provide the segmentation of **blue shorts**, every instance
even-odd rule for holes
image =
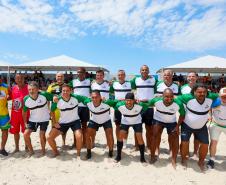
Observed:
[[[142,123],[145,123],[147,125],[152,125],[153,118],[154,110],[153,108],[148,108],[147,110],[142,113]]]
[[[77,130],[81,129],[81,121],[79,120],[75,120],[75,121],[68,123],[60,123],[60,128],[55,128],[57,129],[63,133],[64,134],[66,134],[70,127],[73,132]]]
[[[78,114],[81,121],[81,123],[88,122],[90,118],[89,110],[88,107],[78,107]]]
[[[120,111],[116,110],[114,112],[114,121],[116,125],[119,125],[121,122],[122,115]]]
[[[173,130],[174,130],[177,125],[177,123],[176,122],[170,123],[166,123],[153,119],[153,125],[158,125],[162,126],[162,127],[167,129],[167,134],[171,134]]]
[[[111,128],[112,128],[112,125],[111,120],[108,121],[102,124],[99,124],[91,120],[90,119],[88,126],[88,128],[92,128],[96,130],[97,132],[99,129],[99,127],[104,127],[104,129]]]
[[[32,130],[30,131],[36,132],[38,128],[39,127],[40,127],[40,131],[42,131],[46,132],[49,122],[50,121],[42,122],[34,122],[28,121],[27,129]]]
[[[194,134],[195,139],[199,140],[201,143],[205,144],[209,144],[208,131],[207,127],[205,124],[202,128],[198,129],[193,129],[189,127],[186,123],[182,123],[181,128],[181,141],[189,141],[190,138],[192,133]]]
[[[135,133],[142,133],[142,123],[138,124],[130,125],[121,124],[120,126],[120,130],[124,130],[124,131],[128,132],[128,130],[131,126],[132,127]]]

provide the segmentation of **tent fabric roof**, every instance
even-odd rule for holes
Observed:
[[[55,70],[77,70],[78,67],[85,67],[87,71],[95,71],[99,69],[103,69],[105,71],[109,72],[108,70],[100,66],[95,65],[78,60],[64,55],[59,55],[61,56],[58,56],[42,60],[38,61],[30,62],[17,65],[15,68],[21,70],[42,70],[46,71],[50,70],[54,71]]]
[[[202,57],[192,60],[174,65],[166,67],[163,68],[158,70],[157,73],[160,73],[162,69],[170,69],[174,71],[172,72],[188,72],[193,71],[199,73],[225,73],[226,71],[226,59],[224,58],[208,55],[203,57]]]
[[[0,71],[7,71],[8,70],[8,66],[9,66],[13,65],[9,63],[4,61],[0,61]]]

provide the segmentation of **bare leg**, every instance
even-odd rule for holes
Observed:
[[[88,128],[87,131],[86,143],[87,149],[87,154],[86,158],[89,159],[91,158],[91,149],[93,145],[94,141],[93,142],[93,138],[95,138],[96,133],[96,129],[90,128]]]
[[[76,137],[76,142],[77,156],[80,156],[81,149],[83,144],[82,137],[82,130],[80,129],[75,131],[74,130],[75,139]]]
[[[189,141],[182,141],[181,144],[181,153],[182,161],[181,161],[183,166],[187,167],[187,158],[189,151]]]
[[[155,154],[157,146],[158,146],[159,140],[161,140],[161,135],[163,128],[161,125],[156,124],[152,126],[153,131],[151,137],[151,142],[152,140],[150,149],[151,151],[151,163],[154,163],[156,161],[156,157]]]
[[[206,156],[208,152],[208,144],[200,143],[199,155],[199,159],[198,164],[201,170],[203,171],[204,169],[204,163]]]
[[[87,122],[83,122],[82,125],[82,129],[83,143],[83,147],[86,148],[86,143],[87,129]]]
[[[179,148],[179,137],[176,132],[171,132],[173,133],[169,134],[168,138],[170,147],[172,151],[172,157],[171,162],[173,167],[176,168],[176,160]]]
[[[19,145],[20,135],[21,134],[18,133],[14,134],[15,147],[15,151],[14,149],[13,153],[19,152]]]
[[[47,139],[47,140],[49,144],[52,149],[54,157],[55,157],[60,154],[58,153],[60,152],[58,152],[55,140],[55,138],[61,134],[60,131],[55,128],[51,128],[53,129],[51,130]]]
[[[33,148],[31,143],[31,139],[30,136],[32,132],[30,129],[26,129],[24,133],[24,137],[25,143],[28,148],[29,152],[29,154],[31,157],[34,153]]]
[[[45,133],[47,132],[43,131],[40,131],[40,137],[41,149],[43,157],[45,154],[46,138]]]

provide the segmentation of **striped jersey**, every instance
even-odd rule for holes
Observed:
[[[177,99],[173,99],[173,101],[171,105],[166,106],[163,101],[163,97],[156,97],[149,101],[149,105],[151,106],[155,106],[156,108],[155,112],[154,113],[154,119],[161,122],[166,123],[173,123],[177,122],[177,118],[176,115],[178,111],[180,115],[183,116],[185,115],[185,112],[183,104]]]
[[[131,92],[132,88],[131,87],[131,83],[127,81],[126,81],[123,83],[122,84],[118,81],[114,81],[110,89],[111,93],[113,93],[114,91],[115,99],[119,100],[123,100],[125,99],[125,95],[129,92]]]
[[[143,111],[147,109],[149,107],[146,105],[141,103],[139,104],[134,104],[134,106],[130,109],[126,107],[126,103],[123,101],[121,101],[116,104],[116,108],[115,109],[119,111],[122,115],[121,122],[122,124],[129,125],[141,124],[142,123],[142,119],[141,115]]]
[[[79,103],[84,101],[85,97],[77,95],[70,94],[72,95],[68,101],[64,100],[62,96],[59,96],[59,99],[57,103],[52,103],[51,110],[53,113],[57,108],[60,111],[59,124],[66,124],[80,119],[78,115],[78,107]]]
[[[79,95],[83,96],[90,97],[91,87],[91,83],[90,79],[85,79],[82,81],[81,82],[78,78],[73,80],[69,83],[73,89],[73,91],[75,95]],[[79,103],[80,108],[81,107],[85,107],[86,106],[82,103]]]
[[[30,112],[30,114],[29,121],[34,122],[44,122],[49,121],[50,117],[48,105],[48,101],[52,101],[53,96],[52,95],[52,94],[45,92],[41,91],[43,92],[39,92],[37,98],[35,99],[28,95],[24,97],[24,105],[23,110],[26,112],[28,109]]]
[[[158,95],[162,95],[164,90],[167,88],[169,88],[173,91],[174,95],[179,95],[180,93],[180,89],[178,85],[179,84],[173,83],[169,86],[168,86],[163,82],[165,81],[159,81],[157,84],[156,90],[156,94]]]
[[[152,99],[154,97],[155,89],[157,81],[153,76],[149,77],[145,80],[141,78],[143,77],[136,77],[132,80],[131,81],[132,89],[136,89],[136,99],[139,100],[147,100],[145,101]]]
[[[186,109],[185,107],[186,112],[184,122],[190,127],[194,129],[199,129],[201,128],[207,123],[209,115],[208,113],[211,108],[212,103],[218,96],[218,94],[208,92],[208,94],[203,103],[199,103],[193,94],[185,94],[178,97],[178,99],[182,101],[185,105]]]
[[[104,81],[100,84],[95,81],[91,84],[91,90],[93,91],[97,90],[100,91],[101,97],[104,97],[106,100],[109,99],[110,86],[108,82],[106,81]]]

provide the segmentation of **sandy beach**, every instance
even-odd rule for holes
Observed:
[[[40,185],[59,184],[70,185],[75,184],[88,185],[108,185],[123,184],[134,185],[138,184],[143,185],[149,184],[176,185],[182,184],[186,185],[209,184],[226,185],[225,170],[226,172],[226,152],[224,143],[226,143],[226,136],[222,135],[221,136],[218,148],[216,166],[214,170],[207,170],[204,174],[200,171],[197,165],[197,160],[192,158],[188,162],[188,167],[186,170],[180,163],[180,157],[178,157],[178,162],[176,170],[173,169],[169,159],[167,137],[166,131],[164,131],[162,139],[160,159],[154,165],[148,164],[147,166],[143,166],[139,161],[139,152],[132,150],[133,138],[133,131],[131,128],[128,140],[128,148],[123,150],[122,161],[117,164],[107,157],[107,153],[105,137],[103,129],[100,129],[96,137],[96,147],[92,150],[93,154],[92,160],[88,161],[76,159],[75,150],[68,149],[72,142],[72,131],[69,131],[67,137],[67,149],[63,150],[61,148],[61,155],[56,158],[51,158],[51,153],[49,145],[47,143],[47,153],[45,157],[40,157],[40,151],[39,136],[38,132],[32,134],[32,141],[35,151],[35,155],[29,158],[26,155],[24,148],[24,142],[21,138],[21,152],[15,154],[11,154],[7,157],[0,156],[0,185],[16,185],[29,184]],[[14,148],[14,143],[13,136],[10,133],[6,148],[10,152],[12,152]],[[61,138],[57,137],[57,144],[61,147]],[[86,154],[86,150],[82,149],[82,158],[84,158]],[[146,158],[148,161],[149,157],[146,152]]]

